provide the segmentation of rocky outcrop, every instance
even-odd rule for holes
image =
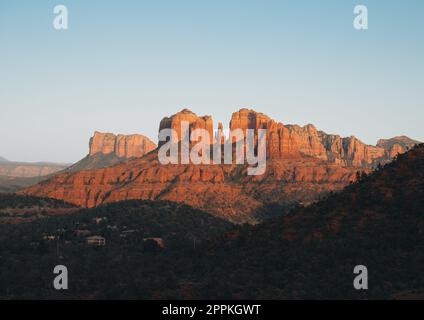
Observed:
[[[392,158],[400,154],[404,153],[416,145],[421,143],[419,141],[408,138],[410,137],[402,136],[398,136],[390,139],[381,139],[377,142],[377,146],[381,148],[384,148],[389,157]]]
[[[377,146],[368,145],[353,136],[344,138],[338,135],[328,134],[322,131],[318,131],[314,125],[310,124],[302,127],[297,125],[285,125],[272,119],[266,115],[249,109],[242,109],[233,113],[230,122],[230,132],[241,129],[245,137],[247,129],[254,129],[255,135],[255,149],[257,145],[257,137],[258,129],[267,129],[267,158],[272,159],[296,159],[307,157],[319,159],[334,164],[370,168],[374,167],[379,163],[386,163],[399,153],[402,153],[419,142],[405,137],[397,137],[386,140],[380,140]],[[188,121],[190,131],[199,128],[206,129],[211,137],[211,144],[215,141],[224,142],[223,128],[222,123],[219,123],[217,132],[213,136],[213,122],[210,116],[199,117],[189,110],[185,109],[171,117],[161,120],[160,129],[168,128],[173,129],[178,133],[175,141],[181,141],[181,121]],[[228,137],[232,142],[236,142],[236,136]]]
[[[213,130],[213,122],[211,116],[205,116],[199,117],[194,113],[187,109],[183,109],[183,110],[169,117],[166,117],[162,119],[159,126],[159,130],[166,129],[171,129],[175,131],[176,135],[173,140],[175,142],[181,141],[184,137],[181,132],[182,128],[181,124],[184,122],[188,123],[188,134],[191,134],[192,131],[199,128],[204,129],[208,132],[210,140],[210,144],[212,144],[214,139]],[[165,142],[163,141],[159,142],[159,146]]]
[[[89,146],[89,153],[86,157],[69,167],[66,171],[73,172],[77,172],[83,170],[90,170],[112,166],[131,159],[140,158],[158,147],[148,138],[139,134],[127,135],[107,133],[103,133],[96,131],[90,139]]]
[[[410,149],[416,145],[422,143],[420,142],[412,139],[406,136],[399,136],[389,139],[381,139],[377,142],[377,146],[380,147],[384,148],[388,150],[396,144],[404,148],[406,148]]]
[[[148,138],[140,134],[126,135],[119,134],[115,135],[111,133],[102,133],[96,131],[90,140],[89,147],[89,156],[93,156],[100,153],[104,155],[113,154],[120,158],[133,158],[140,157],[156,148],[156,144],[154,143]]]
[[[365,144],[354,136],[343,138],[338,135],[332,135],[318,130],[311,124],[302,127],[297,125],[285,125],[275,121],[263,114],[250,109],[242,109],[237,112],[233,113],[230,124],[230,130],[242,129],[245,134],[247,129],[267,129],[267,156],[271,159],[293,159],[305,157],[310,157],[336,164],[368,168],[376,166],[379,163],[384,163],[390,161],[393,157],[399,153],[404,153],[408,148],[420,142],[404,137],[397,137],[386,140],[380,140],[377,146],[373,146]]]
[[[267,129],[267,157],[271,159],[276,158],[283,158],[283,153],[286,159],[299,156],[299,154],[295,153],[289,145],[282,145],[283,141],[283,136],[287,135],[287,130],[283,125],[276,122],[264,114],[253,111],[255,110],[242,109],[237,112],[233,113],[230,122],[230,135],[240,128],[246,138],[247,134],[247,129],[254,129],[255,143],[255,149],[257,146],[257,138],[258,129]],[[236,141],[236,137],[229,137],[233,143]]]

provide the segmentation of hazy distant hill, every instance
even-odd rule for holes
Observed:
[[[0,176],[0,193],[12,193],[40,182],[44,180],[45,179],[47,179],[51,176],[43,177],[23,178],[19,177],[15,178],[15,177]]]
[[[30,163],[9,161],[4,158],[0,158],[0,192],[14,192],[18,190],[35,184],[46,179],[51,178],[52,175],[61,171],[68,167],[68,164],[60,164],[44,162]]]
[[[6,161],[0,163],[0,176],[15,178],[31,178],[45,176],[62,170],[68,167],[68,164],[61,164],[42,162],[35,163],[19,162]]]

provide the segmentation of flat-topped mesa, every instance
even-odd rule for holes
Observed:
[[[199,117],[194,113],[187,109],[183,109],[183,110],[169,117],[166,117],[161,120],[159,127],[159,132],[163,129],[170,129],[174,130],[177,136],[173,138],[175,142],[181,141],[184,137],[182,137],[181,128],[181,122],[187,122],[189,126],[189,135],[194,130],[199,128],[204,129],[209,133],[210,140],[210,144],[212,144],[214,139],[213,130],[213,121],[211,116],[205,116]],[[165,141],[160,141],[159,146],[165,143]]]
[[[102,133],[96,131],[90,140],[89,147],[89,155],[93,156],[97,154],[105,154],[103,155],[113,154],[120,158],[133,158],[140,157],[153,150],[157,147],[150,139],[140,134],[126,135],[119,134],[115,135],[111,133]]]

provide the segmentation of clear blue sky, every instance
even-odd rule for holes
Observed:
[[[372,145],[379,138],[404,134],[424,141],[423,121],[424,117],[424,0],[370,0],[366,1],[334,0],[251,1],[247,0],[99,1],[68,1],[0,0],[0,155],[13,160],[71,162],[78,160],[87,154],[89,138],[95,130],[119,133],[143,133],[156,141],[158,125],[161,118],[187,107],[200,115],[211,114],[216,124],[220,120],[226,125],[232,113],[242,107],[252,107],[284,123],[314,124],[321,130],[346,136],[354,135]],[[57,31],[52,28],[53,7],[58,4],[66,4],[69,11],[69,31]],[[369,31],[358,31],[353,28],[353,9],[356,4],[366,4],[369,10]]]

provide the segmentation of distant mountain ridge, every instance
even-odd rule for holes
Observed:
[[[412,146],[416,145],[421,143],[421,142],[408,138],[410,137],[404,136],[399,136],[389,139],[381,139],[377,142],[377,146],[383,148],[388,151],[389,157],[393,158],[395,156],[400,153],[404,153],[406,149],[407,150],[411,149]]]
[[[389,148],[397,144],[403,147],[410,147],[412,143],[413,144],[421,144],[421,142],[416,140],[414,140],[406,136],[397,136],[390,139],[381,139],[377,142],[377,146],[385,148]]]
[[[32,185],[49,178],[53,174],[60,172],[69,166],[68,164],[63,164],[44,162],[22,162],[10,161],[0,156],[0,192],[14,192],[18,190]]]
[[[38,163],[16,162],[9,161],[0,163],[0,176],[15,178],[32,178],[44,176],[52,174],[60,171],[68,167],[69,165],[64,164],[46,163],[42,162]]]

